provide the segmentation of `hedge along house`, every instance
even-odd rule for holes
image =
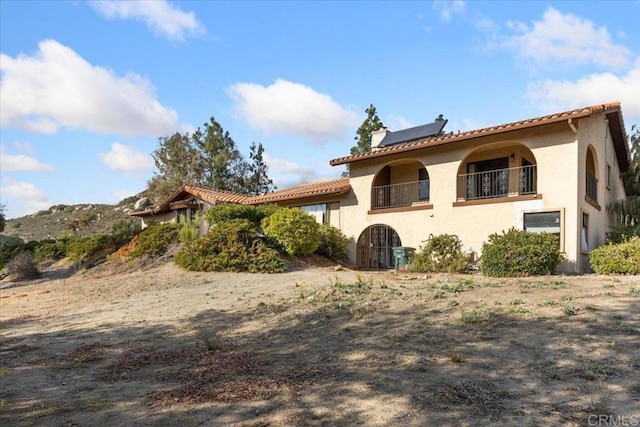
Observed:
[[[619,103],[609,103],[467,132],[442,135],[434,124],[393,133],[384,129],[372,134],[372,151],[331,160],[333,166],[349,164],[351,192],[340,202],[340,228],[344,233],[357,239],[350,257],[362,267],[381,268],[392,266],[392,246],[420,247],[430,236],[446,233],[457,235],[466,247],[479,254],[489,235],[513,227],[535,232],[545,231],[558,235],[561,249],[568,258],[558,269],[562,272],[589,272],[588,252],[605,243],[605,233],[615,226],[615,219],[605,210],[608,204],[626,197],[620,174],[628,169],[630,160],[626,133]],[[432,133],[420,136],[420,131]]]

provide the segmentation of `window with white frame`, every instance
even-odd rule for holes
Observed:
[[[589,249],[589,215],[583,212],[582,216],[582,220],[581,243],[581,251],[584,253],[588,253]]]
[[[322,224],[323,223],[329,223],[329,212],[327,204],[317,204],[311,205],[300,206],[300,209],[306,212],[315,217],[317,222]]]

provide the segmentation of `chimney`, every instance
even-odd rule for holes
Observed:
[[[371,131],[371,150],[374,151],[380,149],[379,145],[383,140],[389,132],[387,128],[384,127],[380,129],[375,131]]]

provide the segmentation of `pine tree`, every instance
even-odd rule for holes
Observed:
[[[384,127],[384,126],[377,114],[375,105],[371,104],[365,111],[367,116],[358,129],[354,138],[356,141],[356,145],[352,147],[350,151],[351,155],[365,153],[371,151],[371,132],[378,130]],[[344,177],[349,177],[349,165],[347,164],[347,170],[341,175]]]
[[[248,168],[248,165],[238,150],[234,141],[231,137],[212,116],[210,122],[204,124],[205,129],[203,134],[199,128],[193,135],[192,139],[202,162],[202,185],[211,188],[243,193],[247,191],[244,185]]]
[[[268,176],[268,167],[264,161],[263,155],[264,149],[261,143],[257,144],[253,142],[250,147],[250,162],[248,168],[248,174],[246,182],[246,188],[249,195],[261,195],[273,191],[277,188]]]
[[[371,132],[378,130],[384,127],[384,126],[377,114],[375,105],[371,104],[365,111],[367,117],[358,129],[357,134],[354,138],[357,142],[355,146],[351,148],[351,155],[365,153],[371,151]]]
[[[157,170],[147,185],[147,195],[156,203],[160,202],[171,194],[184,183],[196,184],[200,184],[202,180],[202,164],[197,151],[193,145],[190,136],[187,134],[176,133],[169,137],[162,137],[158,139],[159,146],[152,154]]]

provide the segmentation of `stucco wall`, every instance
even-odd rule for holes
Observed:
[[[432,209],[378,214],[370,213],[370,195],[374,176],[384,166],[401,160],[406,154],[400,154],[350,164],[352,192],[341,203],[341,228],[345,234],[356,239],[368,226],[378,224],[388,225],[397,231],[404,246],[419,247],[432,234],[456,234],[463,242],[465,249],[470,248],[479,253],[483,243],[490,234],[514,227],[522,230],[524,213],[534,211],[562,211],[563,221],[562,245],[569,259],[559,269],[566,272],[587,271],[586,256],[580,254],[580,237],[583,209],[590,214],[590,241],[595,246],[603,243],[607,220],[604,198],[600,204],[604,207],[599,211],[584,201],[585,189],[584,165],[587,145],[592,144],[597,152],[599,177],[606,176],[606,158],[613,168],[611,190],[606,190],[604,180],[600,178],[598,194],[619,199],[622,194],[610,136],[606,138],[605,124],[602,116],[574,121],[579,132],[574,133],[567,122],[459,143],[427,148],[409,154],[426,166],[430,180]],[[517,161],[509,166],[520,166],[518,158],[534,156],[537,167],[537,193],[542,196],[536,199],[465,206],[454,206],[458,173],[464,173],[463,162],[494,158],[498,152],[507,156],[513,152]],[[355,262],[355,246],[351,255]]]

